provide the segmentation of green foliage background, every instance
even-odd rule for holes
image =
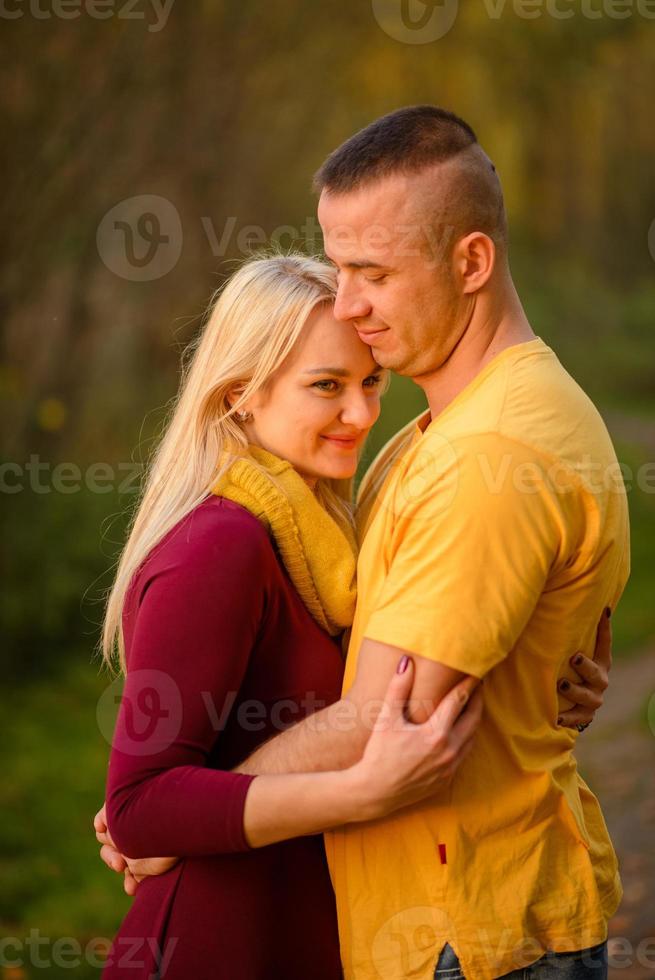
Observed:
[[[586,19],[574,1],[569,20],[521,18],[508,2],[495,20],[484,0],[466,0],[450,33],[426,46],[398,43],[380,29],[369,3],[231,0],[177,1],[163,30],[149,32],[146,20],[37,18],[29,13],[2,25],[0,95],[6,160],[0,296],[5,342],[0,374],[5,460],[24,467],[32,455],[52,469],[59,463],[118,465],[146,460],[177,385],[180,352],[197,329],[211,293],[241,256],[236,235],[247,226],[307,228],[315,212],[309,177],[330,149],[371,119],[402,104],[433,102],[452,108],[471,122],[503,178],[511,223],[515,280],[537,333],[549,343],[598,404],[632,473],[633,576],[615,621],[616,656],[646,648],[655,634],[654,574],[655,516],[654,240],[655,194],[652,173],[655,139],[651,106],[655,60],[655,22],[644,17]],[[134,493],[36,490],[3,493],[3,686],[0,699],[6,730],[2,800],[0,917],[5,935],[90,938],[111,935],[127,906],[118,883],[98,863],[89,821],[102,798],[107,746],[95,721],[96,701],[109,680],[92,660],[102,604]],[[178,208],[184,232],[183,253],[173,272],[154,282],[132,283],[114,275],[99,257],[95,232],[105,212],[122,200],[138,194],[162,194]],[[422,395],[408,382],[394,381],[382,417],[367,454],[422,407]],[[231,218],[235,228],[222,255],[214,255],[205,229],[208,221],[219,238]],[[84,963],[51,974],[97,976],[98,970]]]

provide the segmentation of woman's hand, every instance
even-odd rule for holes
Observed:
[[[138,885],[146,876],[163,874],[172,868],[180,859],[176,857],[130,859],[121,854],[116,848],[109,832],[106,820],[106,806],[105,803],[94,817],[94,827],[97,841],[102,845],[100,852],[100,857],[108,867],[118,873],[124,873],[124,889],[127,895],[133,896],[136,892]]]
[[[597,629],[595,650],[593,659],[589,659],[581,653],[576,654],[570,658],[570,664],[581,679],[579,684],[565,678],[558,680],[558,689],[573,706],[559,715],[558,724],[562,727],[570,727],[575,728],[579,725],[587,726],[593,719],[597,710],[603,705],[603,695],[608,686],[608,675],[612,661],[611,647],[612,643],[612,635],[609,609],[603,613]]]
[[[480,681],[470,676],[453,687],[424,724],[414,724],[405,718],[405,709],[411,693],[414,676],[414,666],[411,658],[403,658],[398,667],[404,672],[394,674],[388,686],[383,706],[360,761],[351,768],[351,772],[363,795],[364,803],[363,819],[375,819],[438,793],[448,785],[461,762],[472,748],[474,734],[481,720],[483,704]]]

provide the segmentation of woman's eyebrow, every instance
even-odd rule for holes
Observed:
[[[310,369],[304,372],[306,374],[330,374],[344,378],[348,377],[350,372],[347,370],[342,368],[328,367],[320,367],[318,368]]]

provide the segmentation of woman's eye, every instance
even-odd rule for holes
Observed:
[[[381,375],[377,374],[378,375],[372,375],[366,378],[363,383],[365,387],[375,388],[380,385],[381,381]]]
[[[386,274],[376,276],[367,276],[366,278],[368,282],[375,283],[381,283],[387,278]]]
[[[321,380],[314,383],[313,386],[314,387],[321,391],[331,393],[335,391],[338,387],[337,381],[332,380],[324,379],[326,380]]]

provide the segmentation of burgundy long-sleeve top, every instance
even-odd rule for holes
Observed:
[[[297,594],[264,527],[246,509],[213,495],[178,523],[151,552],[134,577],[127,594],[123,622],[128,670],[109,765],[107,791],[108,825],[118,848],[130,857],[178,855],[183,859],[169,873],[144,880],[113,944],[104,973],[105,980],[122,977],[194,978],[336,980],[341,976],[335,908],[321,837],[304,837],[252,850],[243,836],[243,807],[252,777],[228,771],[265,740],[340,696],[343,663],[339,644],[319,628]]]

